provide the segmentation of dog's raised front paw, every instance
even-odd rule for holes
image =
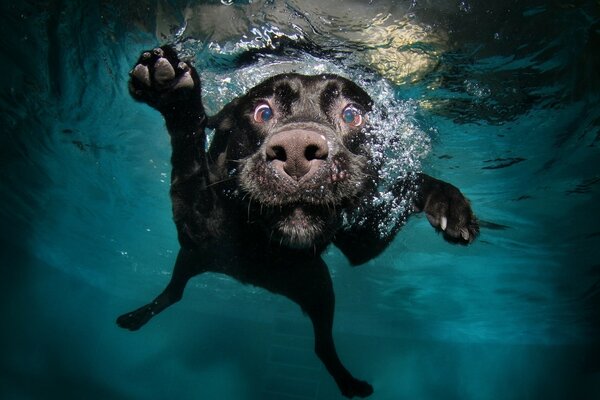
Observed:
[[[428,197],[423,210],[432,226],[443,233],[444,239],[452,243],[467,244],[471,243],[479,233],[479,225],[468,200],[457,187],[445,182],[439,181],[436,187]]]
[[[160,111],[165,110],[175,102],[188,100],[195,94],[200,94],[200,81],[194,68],[187,63],[179,60],[175,50],[168,46],[163,46],[142,53],[136,64],[130,72],[129,90],[131,95],[135,100],[146,103]]]

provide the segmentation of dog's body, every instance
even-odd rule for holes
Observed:
[[[352,81],[333,75],[306,76],[295,74],[278,75],[262,83],[227,105],[214,118],[206,118],[202,104],[199,77],[193,68],[179,60],[171,48],[163,47],[142,54],[131,74],[130,91],[133,97],[159,110],[165,118],[173,149],[171,191],[174,217],[181,246],[170,283],[154,301],[118,318],[118,325],[131,330],[137,330],[162,310],[181,299],[185,285],[190,278],[204,272],[219,272],[290,298],[310,317],[314,327],[316,352],[346,397],[366,397],[373,392],[371,385],[352,376],[338,359],[332,336],[334,297],[330,275],[320,255],[330,243],[335,243],[353,264],[361,264],[382,252],[400,228],[404,217],[384,236],[379,231],[378,223],[386,209],[369,201],[376,193],[378,166],[372,162],[365,134],[369,128],[365,118],[372,105],[370,97]],[[389,190],[399,197],[413,191],[406,213],[425,211],[430,222],[451,242],[469,244],[478,233],[478,225],[467,200],[454,186],[419,173],[414,178],[396,181]],[[205,131],[206,126],[215,129],[215,135],[207,152]]]

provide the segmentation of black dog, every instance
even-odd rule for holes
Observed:
[[[373,392],[372,385],[353,377],[338,358],[332,336],[334,296],[330,274],[320,255],[330,243],[334,243],[354,265],[365,262],[382,252],[400,228],[404,217],[383,236],[378,225],[388,210],[383,203],[372,202],[377,190],[377,164],[371,160],[366,136],[369,131],[366,115],[371,109],[372,101],[366,92],[349,80],[333,75],[306,76],[297,74],[278,75],[267,80],[227,105],[215,117],[207,118],[203,109],[199,76],[192,66],[179,60],[174,50],[166,46],[143,53],[131,73],[130,92],[134,99],[148,104],[163,114],[171,138],[172,150],[171,193],[174,217],[181,246],[171,279],[165,290],[149,304],[118,318],[117,323],[124,328],[136,331],[154,316],[182,298],[185,285],[191,277],[206,272],[218,272],[283,295],[297,303],[313,322],[316,352],[346,397],[367,397]],[[468,244],[478,235],[479,228],[468,201],[456,187],[422,174],[393,183],[390,189],[395,196],[409,199],[413,203],[405,212],[424,211],[432,225],[449,241]],[[205,127],[216,129],[207,152]]]

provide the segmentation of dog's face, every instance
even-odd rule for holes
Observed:
[[[286,74],[273,77],[251,89],[246,95],[235,100],[229,113],[217,129],[226,129],[229,133],[226,155],[229,175],[237,177],[238,198],[243,200],[251,221],[262,225],[267,236],[285,246],[295,248],[306,248],[328,242],[338,228],[343,210],[351,206],[364,190],[369,180],[365,144],[366,114],[371,108],[372,102],[368,94],[351,81],[334,75],[307,76],[296,74]]]

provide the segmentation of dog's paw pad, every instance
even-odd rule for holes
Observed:
[[[144,86],[149,87],[151,86],[150,74],[149,70],[147,66],[141,64],[137,64],[130,73],[130,78],[135,79],[144,85]]]
[[[152,50],[152,52],[155,56],[159,57],[163,57],[164,55],[164,51],[163,49],[159,47]]]
[[[199,87],[199,80],[195,71],[188,63],[179,60],[176,53],[172,48],[166,46],[143,52],[140,56],[137,63],[130,72],[129,90],[133,98],[160,110],[170,106],[174,103],[191,98],[194,89]]]
[[[154,78],[155,82],[159,85],[165,85],[175,78],[175,70],[171,64],[166,58],[161,57],[157,59],[154,65]]]
[[[191,74],[191,70],[189,66],[184,62],[180,62],[177,67],[178,71],[182,72],[176,83],[172,86],[174,90],[186,89],[190,89],[194,87],[195,83]]]

